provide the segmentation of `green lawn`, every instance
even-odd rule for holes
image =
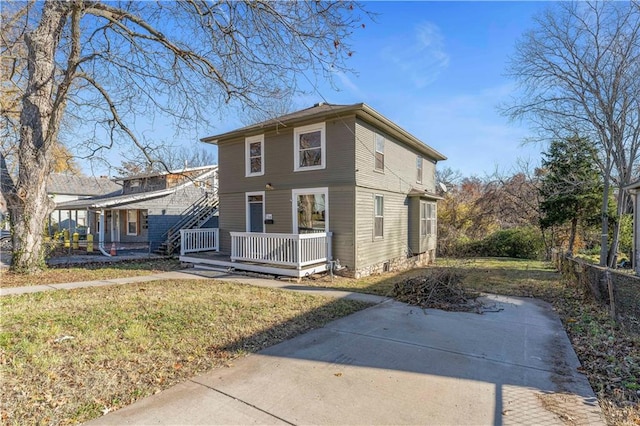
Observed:
[[[175,259],[153,259],[155,260],[125,261],[109,263],[92,263],[70,267],[62,267],[50,268],[36,274],[15,274],[6,270],[0,270],[0,288],[17,287],[72,282],[100,280],[146,275],[180,269],[180,262]]]
[[[83,422],[157,392],[198,373],[233,363],[235,358],[277,343],[368,306],[360,302],[335,300],[289,292],[215,281],[179,280],[28,294],[0,298],[0,393],[2,424],[67,424]]]

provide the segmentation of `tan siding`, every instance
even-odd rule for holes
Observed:
[[[340,260],[341,265],[353,268],[355,264],[354,220],[355,204],[354,186],[329,187],[329,227],[331,232],[333,232],[333,258]]]
[[[245,193],[238,193],[234,194],[219,194],[220,210],[219,220],[220,236],[220,250],[226,253],[230,253],[231,243],[229,232],[242,232],[246,231],[246,218]]]
[[[358,212],[356,216],[356,227],[357,233],[356,242],[357,246],[356,255],[356,268],[359,269],[395,258],[406,256],[408,247],[408,202],[405,195],[386,191],[379,191],[362,188],[356,188],[356,203],[358,207]],[[373,222],[374,194],[380,194],[384,196],[384,237],[380,239],[373,239]]]
[[[294,172],[294,152],[293,129],[281,129],[278,133],[270,132],[265,135],[264,157],[264,175],[245,178],[245,145],[244,138],[231,142],[220,144],[219,149],[219,163],[220,193],[227,193],[246,192],[263,190],[268,182],[277,190],[290,190],[296,188],[353,184],[355,180],[353,135],[354,129],[354,119],[347,118],[338,120],[326,122],[326,169],[309,171]]]
[[[265,214],[272,214],[274,223],[265,226],[265,232],[272,233],[292,233],[292,212],[291,191],[283,190],[275,190],[273,191],[265,191],[265,197],[266,201],[265,208]]]
[[[411,188],[415,188],[435,192],[435,164],[427,158],[423,158],[423,173],[422,184],[417,184],[416,160],[418,153],[414,151],[379,131],[385,138],[384,156],[385,166],[384,172],[376,171],[374,160],[376,130],[366,122],[358,121],[356,125],[356,132],[357,138],[355,146],[356,156],[356,184],[363,187],[383,189],[397,192],[408,193]]]

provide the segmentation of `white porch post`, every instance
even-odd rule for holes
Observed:
[[[105,226],[105,210],[101,208],[100,212],[99,223],[100,221],[99,228],[98,239],[99,239],[98,243],[98,247],[100,251],[103,255],[111,257],[110,256],[110,254],[106,252],[104,246],[105,234],[104,236]]]

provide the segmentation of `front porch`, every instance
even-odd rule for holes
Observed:
[[[215,228],[193,230],[181,230],[181,248],[180,261],[189,263],[227,268],[273,275],[289,276],[299,278],[322,272],[327,271],[333,258],[331,254],[332,236],[330,232],[302,234],[288,234],[237,232],[230,232],[231,240],[231,253],[219,253],[219,230]]]

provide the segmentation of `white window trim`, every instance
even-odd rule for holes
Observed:
[[[415,181],[419,184],[422,184],[423,180],[424,168],[424,159],[423,157],[418,155],[416,159],[416,175],[417,180]],[[419,169],[420,173],[418,177],[418,169],[417,165],[419,161],[420,165]]]
[[[420,204],[420,235],[422,238],[431,236],[435,236],[437,232],[437,203],[429,201],[422,201]],[[432,207],[432,216],[428,216],[428,208],[430,204]],[[426,229],[428,223],[431,223],[431,233],[428,233]],[[425,208],[425,218],[423,221],[422,214],[422,208],[423,204]]]
[[[328,187],[320,187],[316,188],[312,188],[292,189],[292,214],[293,234],[298,234],[298,214],[297,197],[300,195],[323,194],[325,198],[325,232],[329,232],[330,229],[329,224],[329,218],[330,214],[329,209],[329,204]]]
[[[260,134],[262,135],[258,135],[245,138],[245,177],[261,176],[264,175],[265,166],[264,159],[265,155],[264,154],[265,149],[264,138],[264,134]],[[261,170],[258,172],[251,172],[250,149],[250,143],[260,142],[261,146]]]
[[[375,133],[374,140],[374,169],[375,171],[384,173],[385,167],[385,154],[386,138],[382,135],[378,133]],[[376,154],[381,152],[382,156],[382,168],[378,168],[377,165],[377,161]],[[378,147],[377,145],[378,139],[379,137],[382,141],[382,151],[378,151]]]
[[[139,214],[138,210],[133,209],[129,209],[127,210],[126,211],[126,235],[130,235],[132,236],[139,235]],[[136,231],[132,234],[129,230],[129,224],[131,223],[135,223],[136,225]],[[129,212],[135,212],[135,221],[130,221],[129,218]]]
[[[384,231],[384,198],[385,198],[383,194],[373,194],[373,225],[372,234],[374,240],[379,240],[384,239],[385,232]],[[381,217],[383,225],[382,228],[382,235],[376,235],[375,225],[377,217]],[[379,196],[382,198],[382,215],[380,216],[376,215],[376,200]]]
[[[245,226],[246,232],[251,232],[250,227],[250,209],[249,204],[250,206],[249,197],[251,196],[262,195],[262,233],[266,232],[265,231],[265,226],[264,221],[266,204],[265,191],[257,191],[253,192],[246,192],[245,195],[245,211],[246,209]]]
[[[294,129],[293,147],[294,149],[294,172],[303,171],[317,170],[326,168],[326,126],[324,122],[295,128]],[[314,132],[315,131],[321,131],[321,164],[313,166],[300,166],[300,161],[299,138],[301,134]]]

